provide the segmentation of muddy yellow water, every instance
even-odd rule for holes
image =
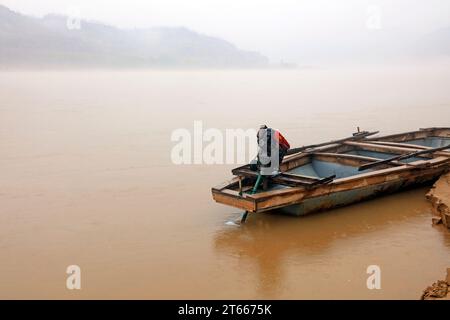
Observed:
[[[427,188],[422,188],[303,218],[264,214],[250,215],[244,228],[226,223],[239,217],[239,210],[213,203],[209,187],[228,179],[232,165],[173,165],[170,155],[174,143],[169,139],[173,130],[184,127],[192,132],[194,120],[202,121],[205,129],[254,128],[263,122],[280,129],[294,146],[349,136],[357,127],[390,133],[430,126],[448,126],[450,117],[449,65],[417,67],[243,71],[109,71],[2,72],[0,79],[0,298],[151,298],[285,298],[289,299],[396,298],[417,299],[425,287],[443,276],[450,263],[450,232],[431,226],[431,208],[424,198]],[[70,264],[81,267],[81,290],[68,290],[66,269]],[[370,264],[381,268],[381,290],[369,290],[366,284]]]

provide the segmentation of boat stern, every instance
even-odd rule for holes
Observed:
[[[252,212],[256,212],[256,201],[248,195],[244,193],[242,195],[237,191],[232,190],[224,188],[225,189],[212,188],[212,195],[214,200],[219,203],[230,206],[247,211]]]

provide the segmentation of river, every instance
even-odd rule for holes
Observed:
[[[378,130],[386,134],[432,126],[448,126],[450,117],[450,66],[422,66],[372,67],[329,69],[263,70],[119,70],[11,71],[0,72],[0,298],[124,299],[317,299],[321,298],[338,299],[418,299],[426,286],[443,277],[450,264],[450,233],[431,225],[431,206],[425,201],[426,187],[302,218],[266,214],[250,214],[246,226],[238,227],[226,223],[239,217],[239,210],[213,203],[209,188],[229,178],[232,165],[208,164],[175,165],[171,158],[171,133],[179,128],[193,129],[194,121],[201,121],[204,127],[223,131],[229,128],[258,128],[262,122],[279,129],[294,147],[349,136],[358,126],[365,130]],[[381,270],[381,290],[369,290],[366,285],[368,265],[378,265]],[[81,290],[67,290],[68,265],[78,265],[81,269]]]

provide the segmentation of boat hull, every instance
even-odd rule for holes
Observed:
[[[320,196],[303,200],[301,203],[284,207],[276,210],[279,213],[294,216],[303,216],[317,212],[323,211],[346,206],[366,200],[376,198],[380,196],[394,193],[426,185],[430,185],[439,178],[440,173],[428,177],[424,177],[418,180],[412,181],[408,179],[403,179],[396,181],[391,181],[350,190],[338,192],[322,196]]]

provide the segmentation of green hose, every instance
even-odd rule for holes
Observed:
[[[255,194],[256,193],[258,188],[260,184],[262,179],[262,175],[259,173],[255,184],[251,192],[251,194]]]
[[[255,184],[250,194],[255,194],[257,191],[260,184],[262,180],[262,175],[259,173]],[[242,223],[244,223],[245,222],[248,215],[248,211],[245,211],[242,217],[241,222]]]

